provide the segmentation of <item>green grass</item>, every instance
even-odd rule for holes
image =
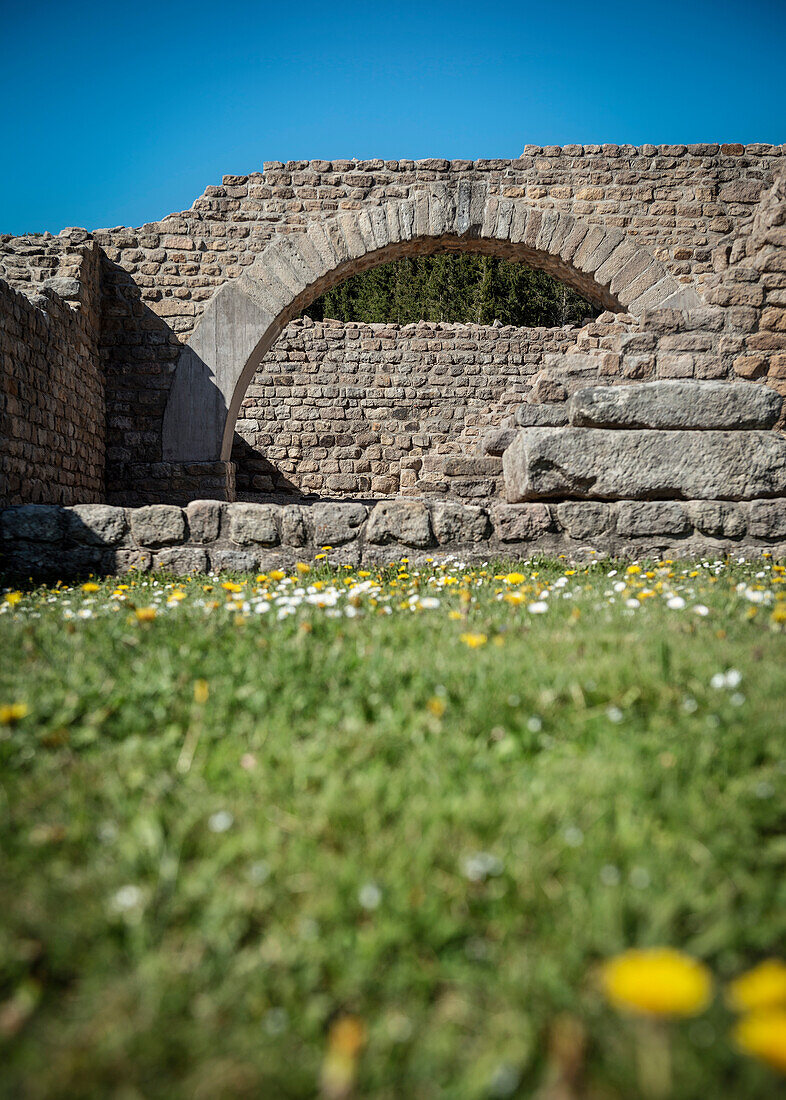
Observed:
[[[771,1098],[779,1085],[771,1071],[734,1050],[721,985],[761,958],[781,952],[786,920],[786,746],[786,641],[775,609],[782,574],[765,563],[671,566],[626,576],[624,564],[597,563],[559,582],[565,564],[527,564],[525,584],[495,579],[494,569],[385,570],[376,591],[345,597],[347,571],[248,583],[235,595],[207,577],[181,582],[185,598],[168,606],[173,579],[140,579],[117,600],[108,581],[97,591],[34,589],[0,608],[0,704],[25,703],[27,715],[0,728],[0,1096],[15,1097],[215,1098],[316,1096],[331,1023],[343,1013],[360,1018],[367,1033],[357,1064],[357,1096],[380,1098],[581,1097],[624,1100],[644,1095],[635,1056],[637,1028],[605,1003],[596,978],[600,961],[630,946],[670,944],[706,961],[718,981],[717,997],[704,1016],[670,1024],[675,1098]],[[275,599],[315,580],[343,590],[333,609],[301,604],[279,620]],[[435,609],[399,606],[417,593],[441,600]],[[557,1078],[576,1071],[573,1092],[547,1091]],[[712,677],[733,668],[740,683],[712,687]],[[155,621],[138,622],[133,608],[158,605]],[[529,612],[544,585],[548,612]],[[634,610],[625,604],[644,590],[656,593]],[[474,649],[460,639],[468,632],[488,638]],[[255,613],[261,587],[270,610]]]

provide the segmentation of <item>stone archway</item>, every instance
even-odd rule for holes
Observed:
[[[567,213],[534,209],[523,200],[490,195],[486,184],[462,180],[457,187],[431,187],[412,199],[391,202],[361,210],[349,210],[309,225],[303,232],[276,236],[245,275],[221,287],[213,296],[178,360],[163,423],[163,459],[173,463],[209,463],[230,460],[234,425],[246,389],[260,361],[288,322],[320,295],[352,274],[406,255],[461,249],[485,252],[524,261],[559,278],[599,306],[636,315],[649,308],[691,308],[701,304],[695,291],[680,284],[641,242],[617,228],[589,224]]]

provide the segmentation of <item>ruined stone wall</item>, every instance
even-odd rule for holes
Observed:
[[[188,339],[216,290],[249,268],[277,233],[302,233],[309,224],[344,210],[372,209],[390,200],[405,199],[437,185],[477,185],[502,198],[520,198],[535,210],[567,212],[594,226],[617,227],[651,251],[679,281],[701,292],[705,280],[713,277],[712,253],[728,233],[746,236],[756,203],[782,163],[783,147],[766,145],[606,146],[527,147],[517,160],[457,161],[328,161],[268,162],[261,173],[225,177],[221,185],[209,187],[190,209],[136,229],[99,229],[92,235],[105,252],[102,348],[109,400],[107,483],[115,491],[151,476],[150,463],[162,463],[161,426],[180,344]],[[182,471],[162,472],[162,478],[181,477]]]
[[[245,500],[276,492],[296,492],[323,496],[348,495],[371,498],[399,494],[494,495],[501,470],[499,458],[481,455],[480,442],[487,428],[500,424],[527,396],[547,354],[564,351],[576,341],[577,328],[524,328],[423,322],[407,325],[316,322],[307,318],[291,323],[260,365],[247,392],[236,427],[237,494]]]
[[[98,249],[92,242],[79,249],[60,238],[18,238],[5,254],[0,281],[0,499],[5,504],[33,501],[65,504],[103,500],[105,460],[105,420],[104,387],[98,347],[99,302]]]

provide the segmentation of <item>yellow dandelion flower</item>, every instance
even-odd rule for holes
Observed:
[[[463,616],[461,612],[456,610],[450,610],[448,618],[454,621],[459,621],[463,619]]]
[[[780,1006],[786,1006],[786,965],[781,959],[772,958],[765,960],[730,983],[726,990],[729,1002],[734,1010],[748,1012]]]
[[[310,565],[304,562],[297,562],[295,567],[299,575],[304,575],[310,573],[311,569]]]
[[[233,593],[238,593],[243,591],[244,586],[240,584],[230,581],[225,581],[227,582],[222,582],[221,587],[228,592]]]
[[[0,725],[14,725],[29,714],[29,706],[24,703],[18,702],[0,706]]]
[[[470,648],[477,648],[486,644],[488,640],[487,634],[482,633],[463,633],[459,636],[461,641]]]
[[[135,610],[135,617],[140,622],[152,622],[156,617],[156,609],[152,607],[146,607],[144,608],[139,608]]]
[[[439,696],[431,696],[426,703],[427,710],[434,716],[438,718],[442,717],[446,709],[446,704],[444,699]]]
[[[203,705],[208,701],[209,693],[209,687],[208,682],[204,679],[197,679],[194,683],[194,700],[198,705]]]
[[[786,604],[782,603],[778,603],[775,607],[771,614],[771,620],[776,624],[780,625],[786,623]]]
[[[504,601],[514,606],[517,606],[526,601],[526,595],[521,592],[508,592],[502,597]]]
[[[324,553],[320,553],[320,554],[315,555],[315,560],[318,561],[325,559],[328,556]]]
[[[746,1053],[764,1062],[772,1068],[786,1074],[786,1007],[749,1013],[740,1019],[733,1031],[733,1037],[738,1046]]]
[[[19,591],[12,591],[14,592],[7,593],[5,597],[5,601],[12,607],[18,604],[22,599],[22,593]]]
[[[99,591],[100,587],[97,583],[91,581],[84,583],[81,587],[83,592],[90,593]]]
[[[641,567],[637,565],[631,565],[626,569],[626,573],[630,575],[635,575],[641,573]]]
[[[522,583],[526,580],[526,576],[519,572],[511,572],[502,578],[509,584],[514,585],[518,585]]]
[[[186,593],[181,590],[173,590],[169,596],[169,600],[172,601],[179,602],[186,599]]]
[[[627,951],[607,961],[601,975],[604,992],[615,1006],[624,1010],[658,1016],[692,1016],[701,1013],[709,1004],[712,993],[712,980],[709,970],[696,959],[671,948],[653,948]]]
[[[286,577],[286,573],[282,570],[278,569],[274,569],[269,574],[269,579],[276,581],[281,581]]]

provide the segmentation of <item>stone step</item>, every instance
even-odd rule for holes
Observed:
[[[568,417],[573,426],[604,428],[695,429],[705,430],[722,429],[735,430],[773,427],[780,414],[782,399],[778,393],[765,386],[747,382],[730,383],[710,381],[688,381],[667,380],[620,386],[597,386],[575,391],[568,403]]]
[[[769,431],[691,431],[603,429],[570,426],[563,428],[523,428],[503,455],[506,493],[509,502],[563,498],[613,500],[620,499],[713,499],[742,500],[786,494],[786,438]]]

